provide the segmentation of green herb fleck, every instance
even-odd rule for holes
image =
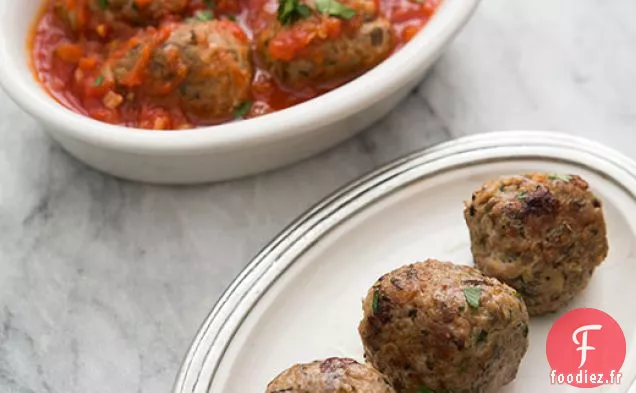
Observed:
[[[289,25],[301,19],[309,17],[311,14],[311,10],[307,5],[301,4],[299,0],[279,0],[279,6],[277,12],[277,17],[280,23],[284,25]]]
[[[101,75],[99,75],[94,81],[93,85],[96,87],[101,86],[103,83],[105,78]]]
[[[379,289],[375,289],[373,296],[372,303],[372,310],[374,314],[378,313],[379,309],[380,291]]]
[[[205,0],[205,3],[207,7],[211,9],[215,7],[216,5],[214,0]]]
[[[99,6],[101,10],[106,10],[108,8],[109,4],[108,5],[108,0],[97,0]]]
[[[486,340],[488,336],[488,332],[482,329],[477,337],[477,343],[478,343],[482,342]]]
[[[421,387],[418,389],[418,393],[435,393],[434,391],[426,387]]]
[[[237,17],[234,15],[228,15],[227,18],[231,21],[235,22],[237,21]]]
[[[252,107],[252,102],[250,101],[243,101],[234,111],[234,117],[238,119],[245,117],[250,111]]]
[[[474,309],[479,308],[480,304],[480,299],[482,291],[482,287],[470,287],[468,288],[464,288],[463,291],[467,302],[471,307],[476,308]]]
[[[520,292],[519,292],[515,290],[514,295],[516,297],[519,299],[523,299],[523,297]]]
[[[404,288],[400,279],[396,278],[397,277],[392,277],[390,280],[391,284],[395,287],[400,290],[403,290]]]
[[[209,21],[213,19],[214,18],[214,14],[212,11],[208,10],[201,10],[196,12],[194,17],[196,20],[203,21]]]
[[[464,306],[460,306],[458,309],[459,314],[460,313],[463,313],[465,311],[465,307]]]
[[[553,180],[559,180],[567,183],[567,182],[571,181],[572,177],[569,175],[552,174],[548,174],[548,179]]]
[[[300,6],[299,4],[298,10],[299,14],[304,18],[306,18],[310,16],[311,14],[311,10],[308,6],[301,4]]]
[[[505,184],[501,184],[499,187],[499,191],[502,192],[503,192],[506,186]]]
[[[204,21],[209,21],[213,19],[214,19],[214,13],[210,10],[200,10],[196,12],[195,12],[194,16],[186,19],[185,20],[186,23],[192,23]]]
[[[526,191],[522,191],[518,193],[517,198],[518,199],[522,201],[528,198],[528,192]]]
[[[315,0],[316,8],[320,13],[339,18],[348,20],[353,18],[356,14],[355,10],[342,4],[335,0]]]

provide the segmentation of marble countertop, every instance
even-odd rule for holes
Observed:
[[[537,129],[558,130],[595,139],[634,157],[636,153],[636,26],[633,22],[636,6],[633,0],[601,2],[594,0],[485,0],[477,14],[421,85],[393,113],[361,135],[317,157],[279,171],[246,179],[207,186],[179,188],[155,187],[121,181],[96,172],[70,158],[42,132],[41,127],[0,92],[0,366],[0,392],[31,393],[169,392],[181,361],[197,329],[222,291],[255,253],[304,210],[345,183],[405,153],[466,134],[505,129]]]

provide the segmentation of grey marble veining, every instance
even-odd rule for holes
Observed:
[[[34,393],[168,392],[185,351],[206,314],[227,285],[256,252],[305,209],[344,184],[386,162],[411,151],[466,134],[503,129],[545,129],[560,130],[596,139],[633,156],[636,151],[636,24],[636,3],[632,0],[595,1],[591,0],[529,1],[485,0],[479,12],[421,85],[392,114],[360,136],[317,157],[279,171],[246,179],[207,186],[176,188],[148,186],[117,180],[96,172],[68,157],[42,132],[40,126],[0,92],[0,392]]]

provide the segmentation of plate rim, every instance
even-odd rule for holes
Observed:
[[[517,147],[561,149],[591,155],[620,170],[636,182],[636,162],[623,154],[598,142],[572,135],[548,131],[497,131],[467,136],[441,143],[394,160],[347,184],[309,208],[276,236],[247,264],[220,297],[198,330],[181,365],[173,387],[172,393],[207,393],[214,380],[214,376],[235,334],[265,292],[298,258],[292,258],[283,265],[276,266],[292,248],[302,242],[300,249],[305,250],[349,217],[366,207],[423,177],[418,176],[410,181],[406,181],[380,191],[375,195],[369,195],[370,191],[375,190],[384,183],[416,169],[423,171],[439,160],[471,152],[496,148]],[[321,230],[316,228],[346,207],[350,207],[347,213]],[[613,175],[612,180],[636,199],[636,190],[627,187]],[[277,268],[275,279],[264,282],[260,279],[273,268]],[[206,367],[213,352],[216,357],[214,367]],[[228,322],[239,322],[231,331],[227,331]],[[358,200],[361,206],[351,209],[350,204]],[[219,338],[224,333],[229,335],[228,339]],[[540,158],[540,154],[535,152],[534,156]],[[454,167],[446,164],[446,169]],[[254,299],[246,299],[250,294]],[[504,155],[495,157],[505,159]],[[203,374],[211,372],[209,377]],[[433,172],[434,177],[439,173]]]

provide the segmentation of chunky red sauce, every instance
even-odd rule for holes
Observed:
[[[149,66],[145,52],[141,53],[136,63],[129,72],[128,90],[121,91],[111,75],[103,76],[103,65],[107,63],[116,46],[135,38],[143,29],[150,29],[159,42],[170,34],[169,27],[210,8],[210,0],[189,0],[187,12],[180,15],[164,15],[155,27],[145,28],[122,22],[106,23],[102,20],[93,20],[88,12],[73,14],[73,26],[80,26],[82,33],[74,32],[53,6],[53,2],[65,1],[72,4],[91,1],[103,2],[108,0],[48,0],[35,24],[30,44],[34,74],[48,92],[63,105],[78,113],[109,123],[148,129],[184,129],[257,116],[286,108],[320,95],[341,85],[358,76],[354,74],[324,82],[292,87],[281,83],[269,73],[258,56],[254,56],[253,76],[249,85],[248,100],[229,116],[206,118],[184,109],[176,94],[169,94],[179,88],[168,82],[165,86],[154,85],[150,95],[146,87],[142,88],[144,71],[135,69]],[[389,21],[394,34],[395,49],[398,49],[411,39],[430,19],[441,0],[377,0],[379,4],[380,15]],[[237,40],[249,40],[253,48],[253,30],[264,23],[251,9],[262,10],[278,6],[275,0],[216,0],[213,4],[213,18],[237,22],[243,30],[237,29]],[[269,51],[276,58],[285,60],[293,58],[311,38],[308,34],[281,34],[269,43]],[[356,26],[354,21],[343,21],[333,17],[322,24],[319,34],[326,39],[332,39]],[[121,57],[134,46],[129,43],[119,50]],[[151,0],[129,0],[140,4]],[[156,94],[159,88],[163,88],[166,94]],[[179,65],[175,63],[171,70],[179,70]],[[168,64],[176,60],[167,58]]]

